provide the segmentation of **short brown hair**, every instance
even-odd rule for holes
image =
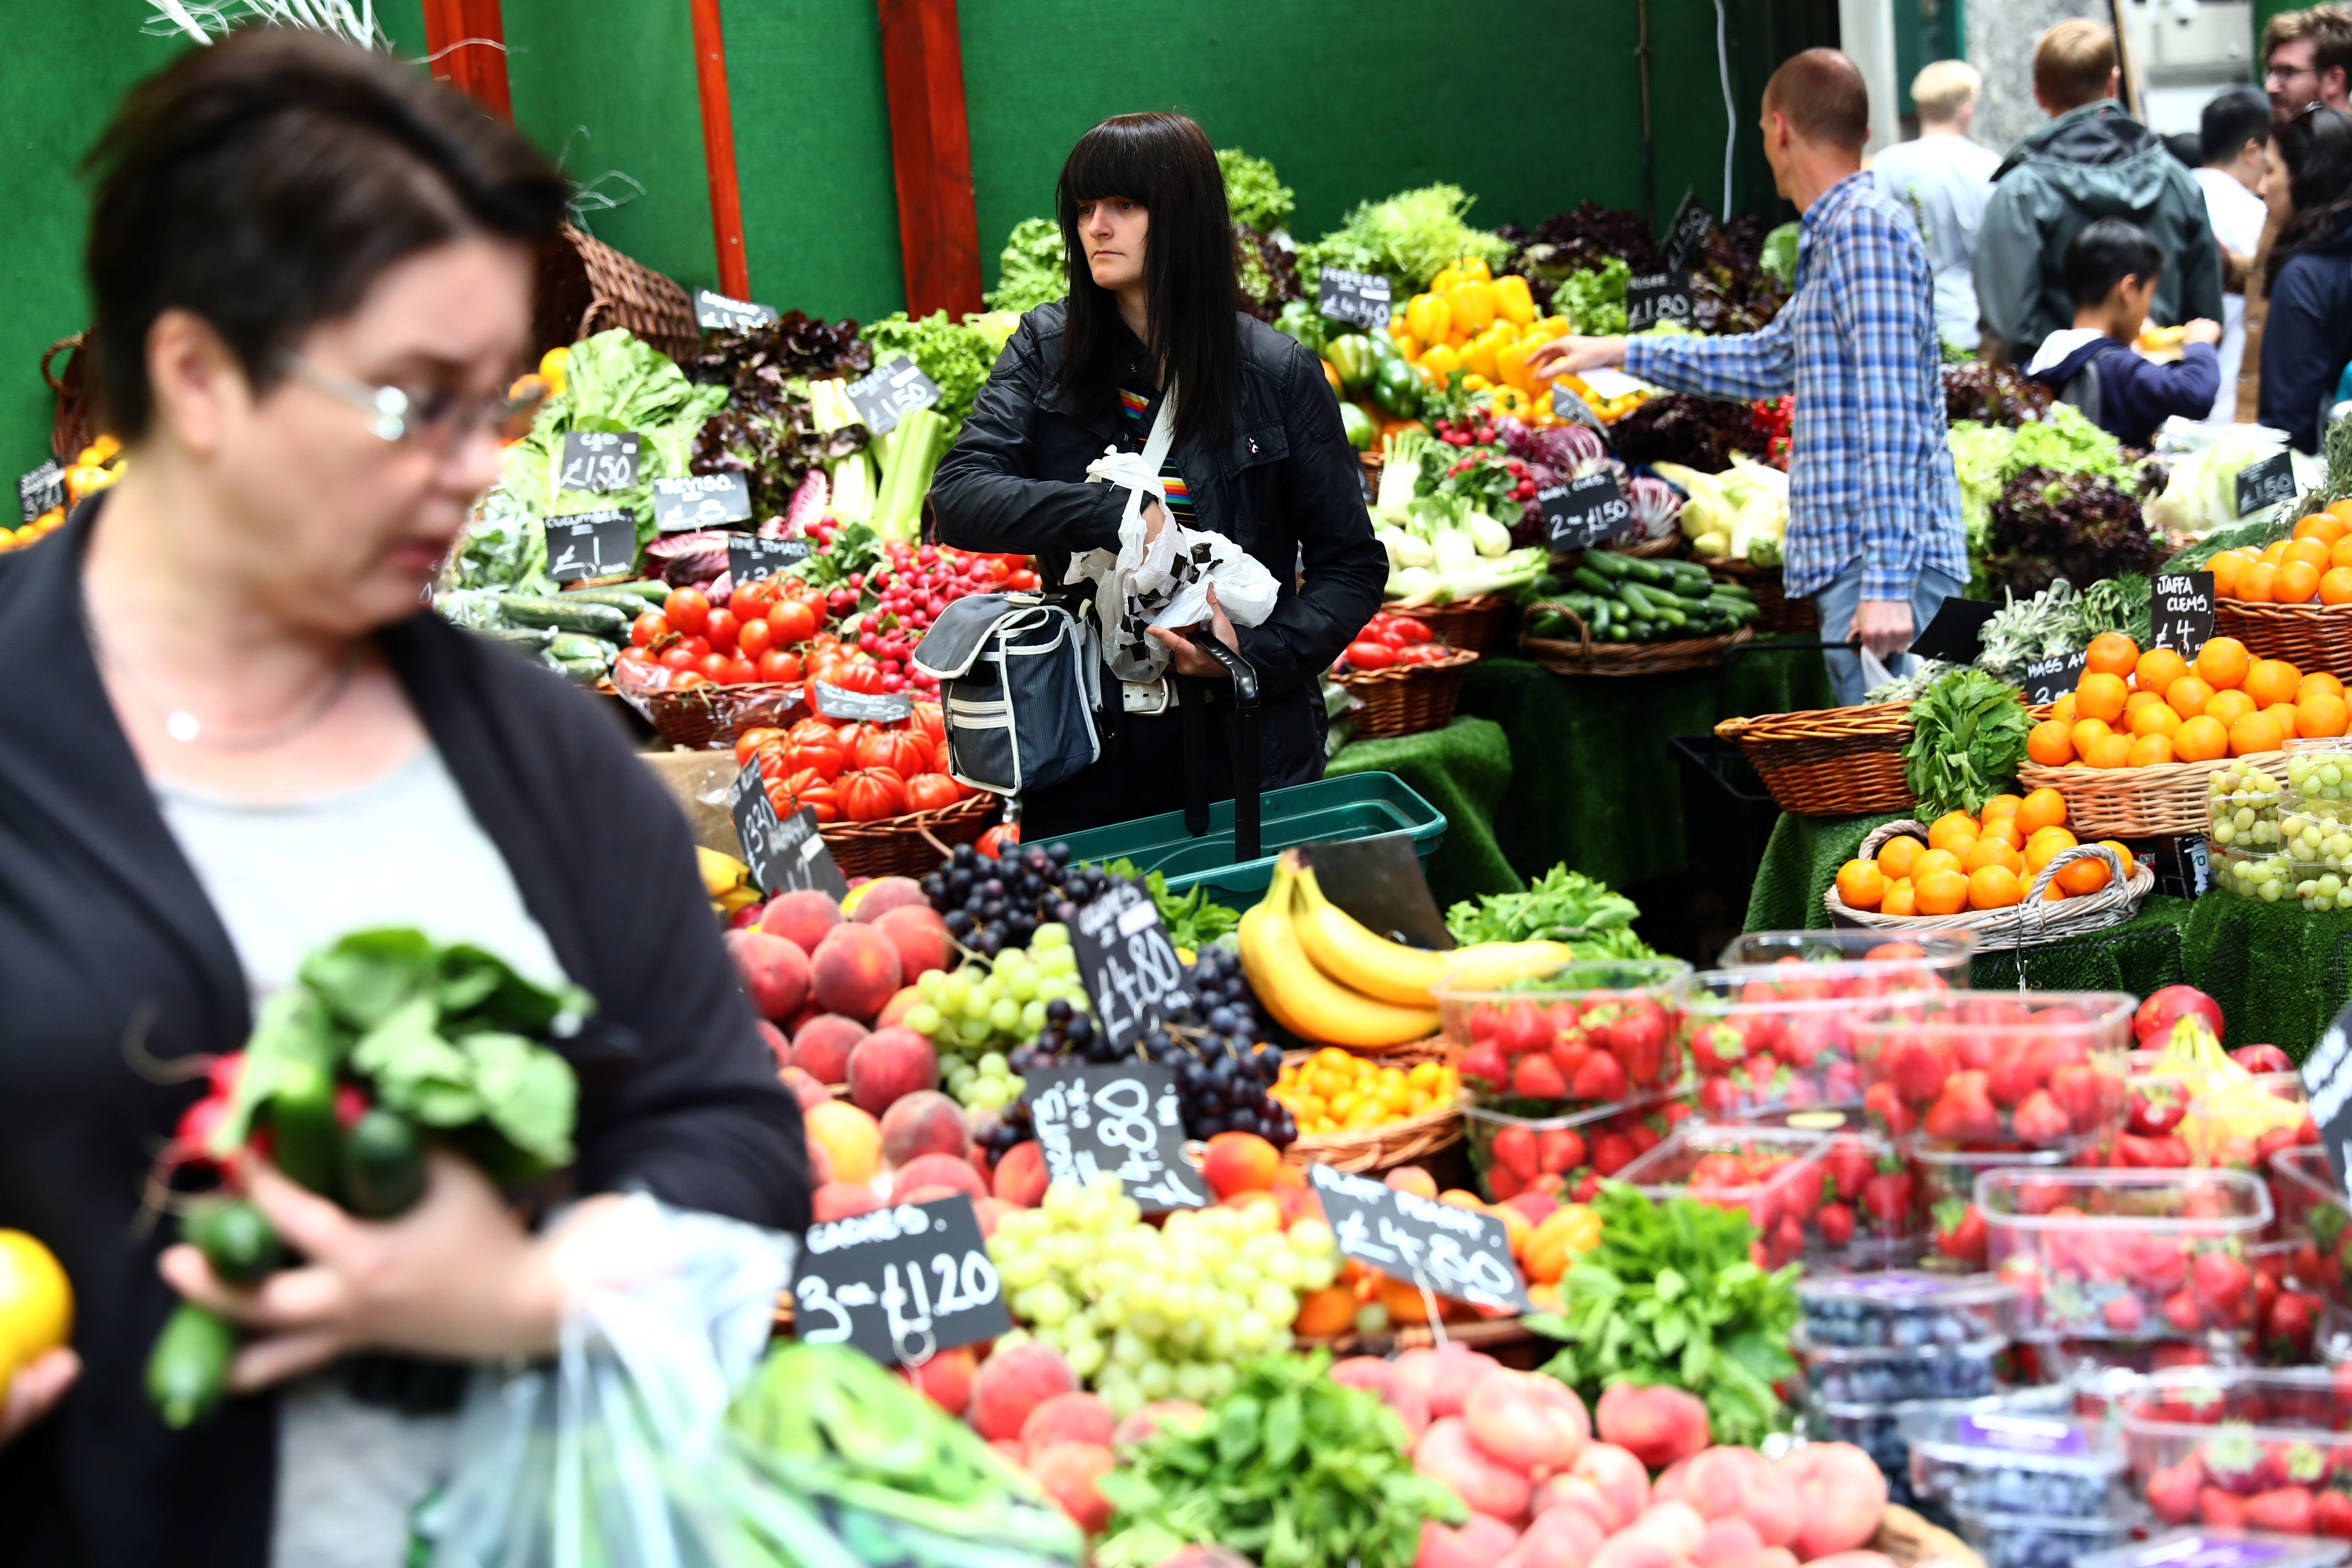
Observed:
[[[1768,82],[1762,98],[1766,112],[1779,112],[1799,137],[1859,153],[1870,134],[1867,88],[1856,65],[1838,49],[1820,47],[1806,50],[1783,62]]]
[[[2117,58],[2114,35],[2106,26],[2077,17],[2060,22],[2043,33],[2036,45],[2032,65],[2033,88],[2052,112],[2063,112],[2108,97]]]
[[[2273,52],[2281,46],[2308,39],[2313,43],[2313,68],[2322,74],[2331,68],[2343,68],[2352,82],[2352,8],[2340,4],[2325,4],[2304,10],[2282,12],[2272,16],[2263,30],[2257,59],[2265,68]]]

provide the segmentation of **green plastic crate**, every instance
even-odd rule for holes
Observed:
[[[1181,810],[1066,836],[1075,862],[1098,863],[1126,858],[1141,872],[1160,870],[1172,893],[1205,884],[1210,900],[1236,908],[1253,905],[1269,884],[1275,858],[1284,850],[1302,844],[1408,834],[1424,869],[1444,837],[1447,819],[1399,777],[1388,773],[1365,772],[1268,792],[1261,795],[1261,856],[1246,862],[1234,861],[1234,801],[1218,802],[1210,808],[1208,830],[1197,838],[1189,834]]]

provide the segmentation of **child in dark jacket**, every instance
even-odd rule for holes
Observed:
[[[2074,328],[2049,334],[2027,371],[2126,446],[2147,447],[2168,415],[2203,418],[2212,408],[2219,389],[2220,369],[2216,348],[2222,329],[2211,320],[2193,320],[2179,329],[2183,354],[2177,363],[2160,365],[2142,356],[2131,346],[2142,329],[2164,260],[2158,248],[2137,226],[2120,218],[2104,218],[2088,226],[2069,243],[2063,259],[2063,282],[2075,309]]]

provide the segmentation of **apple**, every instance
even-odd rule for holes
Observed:
[[[2177,1020],[2187,1016],[2201,1016],[2218,1040],[2223,1034],[2223,1016],[2216,1000],[2200,990],[2187,984],[2176,984],[2162,987],[2147,996],[2133,1016],[2132,1028],[2135,1045],[2147,1049],[2162,1049]]]

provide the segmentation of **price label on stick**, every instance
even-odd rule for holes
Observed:
[[[805,539],[770,539],[737,533],[728,540],[730,584],[740,585],[788,572],[804,563],[814,552],[814,542]]]
[[[652,485],[655,524],[657,531],[669,532],[719,527],[730,522],[747,521],[753,515],[747,481],[741,473],[724,473],[656,479]]]
[[[969,1195],[959,1194],[920,1204],[898,1205],[812,1226],[797,1257],[793,1288],[795,1337],[809,1343],[848,1343],[883,1363],[919,1365],[939,1352],[1008,1332],[1013,1324]]]
[[[813,807],[802,807],[788,817],[780,819],[766,794],[758,761],[755,757],[740,770],[730,786],[730,807],[745,860],[759,889],[769,897],[793,890],[817,890],[837,900],[846,896],[848,885],[820,834]]]
[[[2213,574],[2210,570],[2178,574],[2160,574],[2154,580],[2151,606],[2153,643],[2158,647],[2172,648],[2191,660],[2213,634],[2215,586]]]
[[[2320,1132],[2320,1142],[2337,1189],[2342,1192],[2352,1167],[2352,1005],[2348,1005],[2335,1017],[2299,1069],[2314,1122]]]
[[[877,437],[890,431],[908,412],[936,405],[944,395],[911,358],[902,354],[863,377],[849,383],[845,391],[862,421]]]
[[[1318,315],[1370,331],[1384,329],[1391,320],[1392,298],[1390,281],[1385,276],[1326,266],[1320,269],[1318,302]]]
[[[906,719],[911,714],[912,700],[906,692],[860,693],[819,681],[813,686],[817,712],[831,720],[890,724]]]
[[[1606,433],[1598,416],[1580,395],[1572,389],[1556,380],[1551,390],[1551,407],[1556,416],[1584,426],[1605,437]]]
[[[638,432],[574,431],[565,433],[554,489],[604,494],[629,489],[638,483],[640,439]]]
[[[1633,277],[1628,280],[1626,301],[1629,333],[1665,322],[1687,322],[1693,314],[1692,290],[1688,275],[1676,272],[1664,272]]]
[[[1931,658],[1956,664],[1972,663],[1981,650],[1981,629],[1999,607],[1990,603],[1946,596],[1924,629],[1914,639],[1907,651],[1921,658]]]
[[[1662,243],[1662,258],[1668,271],[1679,273],[1688,271],[1693,261],[1703,253],[1708,232],[1715,225],[1713,215],[1696,201],[1694,190],[1687,186]]]
[[[635,515],[632,509],[621,508],[551,517],[545,523],[549,576],[560,582],[625,575],[634,569],[637,554]]]
[[[780,318],[772,307],[736,300],[705,289],[697,290],[696,308],[698,325],[706,331],[743,331],[774,322]]]
[[[20,517],[25,523],[34,521],[49,510],[65,505],[66,494],[62,470],[55,459],[48,459],[19,479]]]
[[[1084,1184],[1104,1171],[1118,1174],[1124,1191],[1148,1212],[1207,1205],[1211,1200],[1183,1154],[1184,1136],[1173,1068],[1156,1063],[1130,1061],[1109,1065],[1081,1065],[1025,1071],[1024,1101],[1029,1106],[1050,1183]]]
[[[2242,517],[2292,499],[2298,492],[2289,452],[2283,450],[2241,469],[2234,480],[2237,514]]]
[[[1536,499],[1548,525],[1551,551],[1558,553],[1584,549],[1622,533],[1634,525],[1631,511],[1612,475],[1603,470],[1538,490]]]
[[[1126,1048],[1155,1024],[1190,1005],[1182,970],[1150,894],[1140,883],[1115,883],[1091,903],[1081,907],[1070,932],[1083,983],[1093,1003],[1097,1025],[1118,1048]]]
[[[2074,689],[2085,667],[2086,654],[2084,649],[2028,662],[2021,683],[2028,705],[2036,705],[2053,702],[2060,697]]]
[[[1519,1313],[1532,1310],[1524,1283],[1514,1266],[1507,1234],[1501,1222],[1486,1214],[1453,1207],[1318,1163],[1309,1166],[1309,1182],[1320,1199],[1342,1253],[1400,1281],[1422,1285],[1434,1295]]]

